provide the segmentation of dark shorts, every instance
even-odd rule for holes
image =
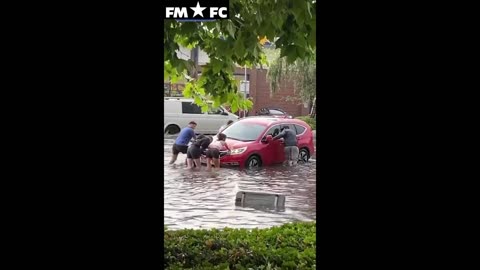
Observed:
[[[206,157],[209,158],[214,158],[218,159],[220,157],[220,153],[218,149],[213,148],[211,149],[207,149],[206,153]]]
[[[175,155],[181,152],[181,153],[186,154],[188,149],[188,146],[173,144],[172,151],[174,155]]]
[[[187,158],[194,159],[199,159],[201,155],[201,148],[197,146],[193,145],[189,147],[187,151]]]

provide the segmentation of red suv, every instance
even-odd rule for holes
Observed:
[[[284,145],[283,138],[278,140],[273,141],[272,138],[278,134],[284,126],[289,126],[290,129],[296,131],[297,135],[299,151],[299,161],[307,162],[314,151],[313,135],[310,126],[303,121],[297,119],[279,118],[248,117],[235,122],[222,131],[227,137],[226,141],[231,151],[231,153],[220,158],[221,165],[233,165],[242,167],[256,167],[281,163],[285,162]]]

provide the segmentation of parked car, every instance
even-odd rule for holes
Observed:
[[[282,118],[293,118],[292,116],[287,113],[283,110],[278,108],[263,108],[256,114],[259,116],[268,116]]]
[[[299,162],[307,162],[314,152],[314,147],[312,130],[306,122],[296,119],[268,117],[247,117],[235,122],[222,131],[227,137],[226,142],[231,151],[230,154],[221,157],[220,161],[222,165],[229,165],[249,168],[283,163],[285,159],[283,139],[273,141],[272,138],[280,133],[281,129],[285,126],[289,126],[289,128],[297,133],[299,152]]]
[[[204,113],[201,112],[201,108],[197,105],[193,103],[193,99],[180,98],[176,97],[164,97],[164,132],[167,134],[176,134],[180,132],[181,128],[187,126],[189,122],[193,120],[197,123],[196,132],[204,134],[216,134],[222,125],[225,125],[230,120],[234,121],[238,119],[238,116],[227,111],[222,107],[216,108]]]

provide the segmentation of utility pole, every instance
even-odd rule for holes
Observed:
[[[249,98],[248,97],[249,91],[249,82],[247,79],[247,68],[248,67],[244,66],[244,80],[240,81],[240,90],[243,94],[245,99]],[[248,113],[248,110],[242,110],[239,114],[240,117],[242,113],[243,114],[243,118],[244,116],[245,118]]]
[[[199,51],[199,47],[197,46],[191,50],[191,58],[190,58],[194,63],[194,65],[191,71],[191,72],[190,76],[195,79],[198,78],[198,63]]]

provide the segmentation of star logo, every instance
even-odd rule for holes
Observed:
[[[204,17],[203,14],[203,10],[207,9],[205,8],[207,7],[200,7],[200,5],[198,1],[196,7],[190,7],[194,12],[193,18],[194,17],[198,15],[201,15],[199,16]]]

